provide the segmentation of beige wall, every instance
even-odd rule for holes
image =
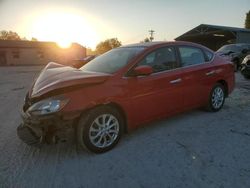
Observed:
[[[37,49],[27,48],[25,49],[6,49],[6,56],[7,64],[10,65],[19,65],[36,64],[43,64],[45,63],[42,59],[38,57]],[[19,57],[14,57],[15,55],[19,55]]]
[[[71,60],[84,58],[86,55],[86,49],[82,48],[77,48],[63,49],[57,48],[50,47],[46,48],[5,48],[0,49],[0,51],[5,52],[7,65],[37,65],[46,64],[52,61],[57,62],[63,64],[71,64],[68,62],[72,62],[73,61]],[[14,57],[18,55],[20,56],[18,57]]]

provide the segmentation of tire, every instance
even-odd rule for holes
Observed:
[[[225,89],[223,85],[219,83],[217,83],[212,89],[210,93],[209,100],[207,107],[207,110],[212,112],[216,112],[220,110],[223,106],[225,101]]]
[[[119,141],[121,137],[123,130],[124,125],[124,121],[122,117],[117,110],[111,107],[107,106],[100,106],[88,111],[88,113],[83,115],[80,119],[76,129],[77,135],[77,141],[79,145],[83,148],[95,153],[101,153],[106,152],[112,149]]]

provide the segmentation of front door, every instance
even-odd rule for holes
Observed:
[[[145,122],[161,117],[165,115],[171,114],[181,109],[183,103],[182,80],[182,73],[180,69],[177,69],[178,65],[176,57],[175,48],[173,47],[162,47],[151,52],[143,58],[143,60],[138,63],[137,66],[144,65],[148,65],[152,67],[154,71],[151,75],[145,76],[132,77],[128,78],[131,106],[131,110],[133,113],[133,119],[138,125]]]

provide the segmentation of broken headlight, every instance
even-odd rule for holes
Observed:
[[[46,99],[38,102],[34,104],[28,109],[28,113],[32,115],[45,115],[57,112],[61,110],[68,102],[68,100],[66,99],[60,98],[56,99],[50,98],[51,99]]]

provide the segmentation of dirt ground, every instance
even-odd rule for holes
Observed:
[[[42,67],[0,67],[0,188],[15,187],[21,188],[32,187],[52,187],[89,188],[102,187],[115,188],[119,187],[132,188],[161,188],[165,187],[169,188],[182,187],[201,188],[212,187],[221,188],[250,187],[250,81],[244,80],[238,72],[236,76],[236,87],[233,93],[226,100],[224,108],[219,113],[211,113],[199,110],[191,111],[171,118],[156,122],[125,135],[117,146],[110,152],[98,155],[93,154],[77,149],[74,143],[62,143],[57,145],[47,146],[38,149],[27,146],[18,139],[16,133],[16,128],[21,121],[19,113],[24,97],[34,78],[40,71]]]

